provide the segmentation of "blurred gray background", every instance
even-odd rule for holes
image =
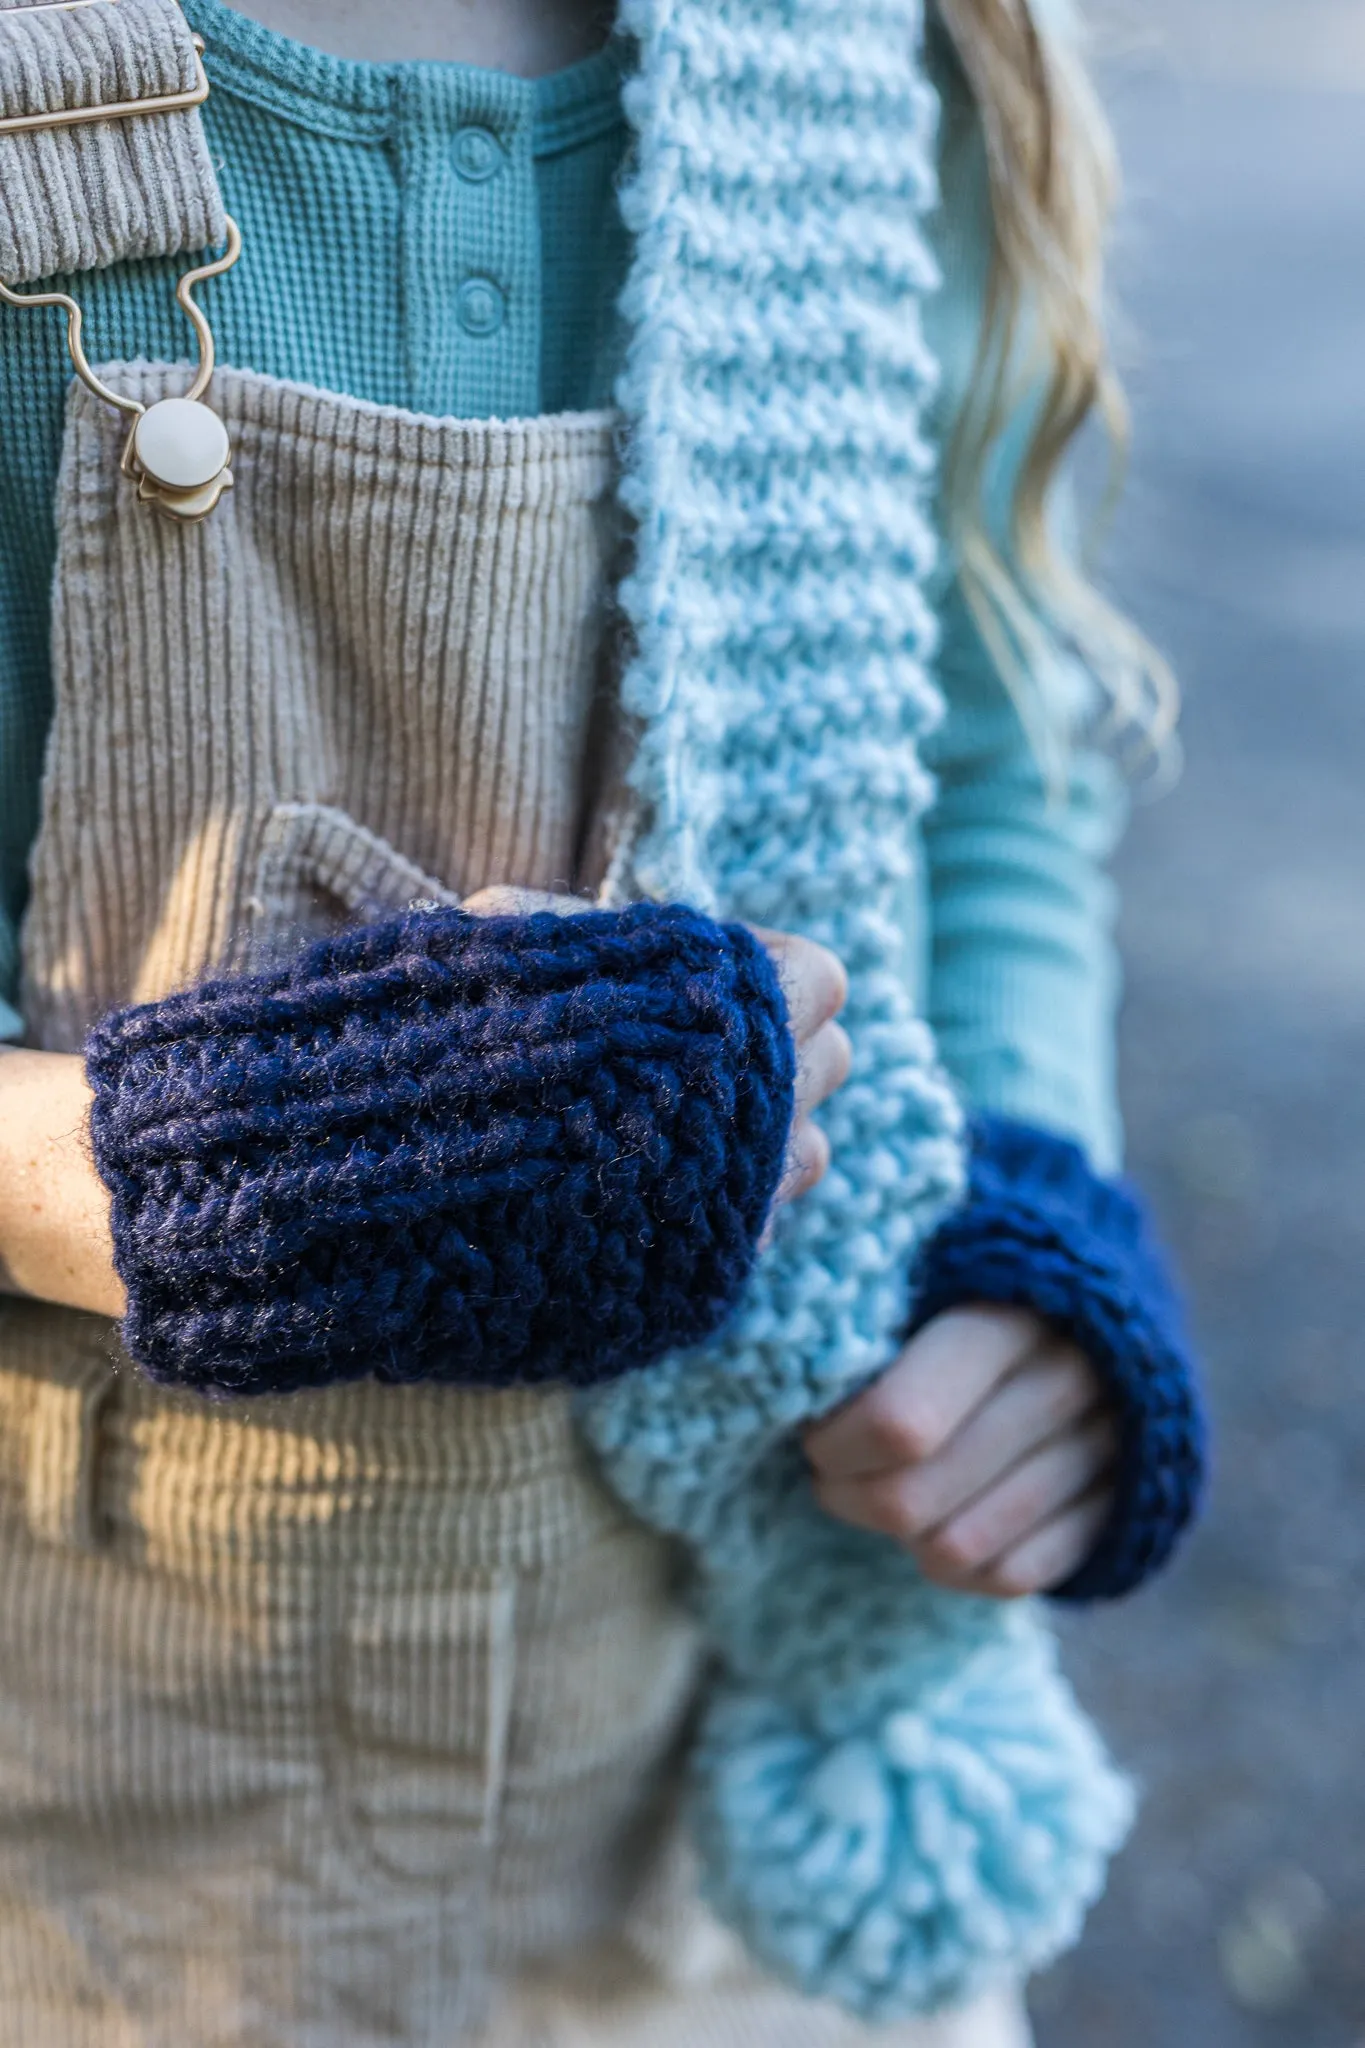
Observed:
[[[1119,235],[1118,285],[1128,320],[1121,345],[1138,427],[1131,485],[1109,554],[1111,583],[1175,661],[1185,683],[1188,772],[1174,796],[1139,812],[1122,865],[1129,986],[1124,1035],[1130,1155],[1183,1259],[1210,1373],[1218,1424],[1218,1483],[1205,1531],[1167,1583],[1132,1605],[1067,1627],[1078,1686],[1146,1787],[1145,1818],[1080,1951],[1037,1986],[1034,2017],[1045,2048],[1365,2048],[1365,769],[1365,0],[1122,0],[1104,0],[1105,85],[1124,149],[1129,197]]]

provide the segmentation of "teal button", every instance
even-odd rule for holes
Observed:
[[[459,289],[456,302],[457,318],[462,329],[473,338],[491,337],[502,326],[506,313],[506,300],[503,292],[493,281],[482,277],[473,277],[465,280]]]
[[[496,138],[487,128],[472,124],[463,127],[457,132],[454,143],[454,162],[458,175],[467,182],[480,183],[492,178],[502,166],[502,151]]]

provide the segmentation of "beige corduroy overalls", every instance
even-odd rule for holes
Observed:
[[[150,1386],[101,1320],[33,1302],[0,1308],[0,2048],[464,2048],[853,2048],[863,2029],[766,1984],[698,1907],[671,1809],[699,1668],[675,1552],[626,1516],[587,1465],[563,1394],[358,1386],[224,1406]],[[31,1043],[73,1052],[102,1011],[247,961],[283,938],[497,881],[561,888],[578,878],[612,533],[612,422],[603,414],[506,423],[429,419],[221,369],[211,390],[232,442],[233,489],[202,525],[159,518],[118,473],[124,427],[107,405],[73,385],[61,468],[53,626],[54,715],[23,946],[23,1008]],[[875,2037],[917,2048],[1001,2048],[1024,2038],[1007,2006]],[[184,387],[185,371],[122,366],[107,381],[146,402]]]

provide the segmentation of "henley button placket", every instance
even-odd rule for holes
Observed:
[[[541,290],[539,210],[533,150],[535,87],[531,81],[455,66],[416,64],[396,67],[399,158],[403,175],[407,345],[414,405],[420,411],[464,417],[532,417],[539,411]]]

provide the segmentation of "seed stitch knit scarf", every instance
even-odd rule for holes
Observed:
[[[939,2006],[1039,1965],[1071,1941],[1129,1822],[1131,1798],[1072,1699],[1036,1614],[936,1591],[892,1545],[828,1521],[816,1512],[791,1432],[886,1366],[904,1329],[913,1255],[964,1186],[961,1117],[899,972],[895,901],[907,874],[912,825],[931,795],[917,747],[940,713],[924,587],[935,553],[924,505],[932,464],[922,425],[935,374],[916,312],[936,273],[919,225],[935,198],[935,101],[921,65],[922,0],[625,0],[620,18],[639,54],[624,100],[637,142],[623,201],[636,252],[623,303],[633,338],[618,395],[628,427],[624,499],[637,524],[636,563],[621,592],[637,648],[623,690],[644,731],[633,779],[646,823],[621,893],[688,900],[724,916],[806,933],[840,953],[849,971],[854,1073],[823,1114],[834,1162],[822,1185],[785,1211],[740,1311],[720,1339],[582,1398],[582,1423],[615,1487],[643,1518],[690,1541],[699,1564],[699,1602],[722,1665],[696,1759],[695,1818],[711,1899],[769,1965],[803,1987],[878,2017]]]

